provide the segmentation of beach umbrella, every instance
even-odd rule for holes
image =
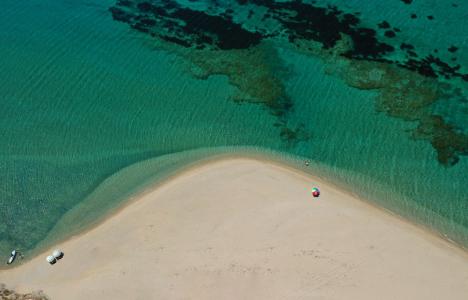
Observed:
[[[319,197],[320,195],[320,190],[318,188],[314,187],[313,189],[312,187],[312,193],[313,197]]]
[[[52,255],[53,255],[54,258],[58,260],[59,259],[61,259],[64,255],[64,254],[61,250],[57,249],[55,250],[54,250]]]
[[[50,264],[52,265],[56,263],[56,260],[54,256],[53,255],[49,255],[48,257],[47,255],[46,261]]]

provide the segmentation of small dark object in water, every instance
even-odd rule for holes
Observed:
[[[411,4],[412,2],[412,0],[400,0],[406,4]]]
[[[386,29],[390,28],[390,24],[386,21],[384,21],[380,23],[379,22],[378,27],[382,29]]]
[[[427,17],[428,20],[433,20],[434,18],[434,16],[430,15],[428,16]]]
[[[384,35],[387,37],[392,38],[396,36],[395,32],[391,30],[387,30],[389,31],[385,31]]]
[[[401,43],[400,48],[402,50],[414,50],[414,46],[410,44],[405,43]]]
[[[452,45],[452,46],[448,48],[448,51],[452,53],[456,52],[458,49],[458,47]]]
[[[411,50],[408,50],[407,53],[409,56],[416,57],[418,56],[417,53]]]
[[[411,13],[411,18],[414,19],[418,18],[417,17],[417,15],[413,13],[412,15]]]

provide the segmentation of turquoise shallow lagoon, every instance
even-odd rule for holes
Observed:
[[[415,96],[427,99],[426,88],[405,93],[395,87],[413,81],[411,71],[368,86],[354,80],[370,69],[389,72],[377,63],[341,58],[312,44],[305,49],[288,44],[279,37],[266,40],[247,53],[240,51],[199,51],[160,41],[114,18],[108,8],[117,5],[115,0],[23,1],[4,0],[0,4],[0,250],[6,257],[13,247],[27,252],[40,249],[57,240],[93,224],[136,192],[195,162],[219,155],[240,153],[267,157],[300,167],[304,159],[311,159],[310,171],[330,179],[357,194],[440,233],[462,245],[468,246],[468,160],[465,145],[468,132],[467,82],[458,77],[430,79],[430,84],[448,93],[441,93],[428,104],[423,101],[396,107],[392,99],[412,100]],[[460,64],[459,73],[468,73],[467,19],[468,3],[458,2],[456,7],[441,1],[422,4],[416,1],[410,5],[388,0],[377,4],[363,1],[326,1],[320,5],[332,4],[346,11],[358,12],[363,25],[374,28],[385,19],[400,31],[394,39],[381,38],[390,44],[412,43],[420,56],[437,51],[437,56],[453,65]],[[261,6],[233,6],[235,22],[250,11],[263,11]],[[416,135],[414,130],[429,120],[427,116],[440,116],[444,123],[425,127]],[[252,18],[244,27],[266,26],[273,32],[277,25]],[[181,6],[204,10],[210,1],[178,2]],[[440,152],[451,154],[452,163],[443,163]],[[393,52],[387,56],[398,60],[405,53]],[[230,6],[230,2],[220,1],[221,8]],[[276,106],[287,107],[287,111],[278,111]],[[446,51],[454,44],[457,52]],[[277,94],[284,100],[275,103]],[[216,16],[220,7],[211,9]]]

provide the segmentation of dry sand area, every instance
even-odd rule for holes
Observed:
[[[45,260],[46,253],[16,268],[0,272],[0,281],[21,292],[42,290],[53,299],[307,299],[468,299],[468,254],[436,236],[312,177],[272,163],[240,158],[232,158],[211,162],[191,169],[143,195],[95,228],[56,246],[65,252],[65,257],[54,266],[49,266]],[[311,196],[310,189],[314,186],[320,187],[322,194],[318,199]]]

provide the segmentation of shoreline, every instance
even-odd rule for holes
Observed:
[[[278,299],[292,295],[299,288],[309,295],[316,292],[315,280],[309,282],[310,287],[298,287],[297,282],[307,281],[311,273],[322,274],[314,279],[323,278],[343,295],[354,293],[362,299],[376,298],[372,285],[381,285],[384,290],[393,288],[392,280],[413,281],[406,289],[416,299],[423,298],[420,289],[430,281],[436,294],[456,285],[455,298],[463,294],[468,287],[460,283],[468,276],[468,253],[462,249],[399,217],[333,186],[329,182],[275,162],[243,157],[224,156],[197,164],[137,195],[97,225],[56,245],[40,255],[12,269],[0,271],[0,282],[20,292],[43,290],[45,294],[59,299],[67,297],[70,290],[77,291],[76,297],[96,297],[98,292],[106,299],[128,299],[141,292],[144,297],[177,298],[188,295],[196,284],[195,293],[202,298],[213,292],[218,297],[226,294],[232,285],[243,286],[260,299],[276,298],[266,292],[271,288],[278,289]],[[45,254],[54,248],[64,249],[65,258],[51,268],[44,260]],[[319,198],[312,198],[310,191],[311,185],[320,187],[322,194]],[[154,290],[149,283],[152,277],[166,283]],[[367,277],[382,273],[380,279],[367,286]],[[167,287],[176,283],[181,285],[181,290],[169,292]],[[207,289],[205,280],[222,282]],[[331,267],[341,274],[338,278],[327,270]],[[348,287],[356,285],[364,288],[350,291]],[[255,286],[251,286],[251,276],[257,279]],[[437,282],[440,276],[451,279]],[[114,282],[122,282],[122,286],[116,287]],[[324,296],[331,290],[324,288]],[[133,279],[128,283],[127,274]],[[344,279],[349,285],[341,285]]]
[[[61,244],[76,239],[100,226],[110,219],[119,214],[127,208],[144,197],[174,180],[197,170],[197,169],[224,161],[235,160],[252,160],[271,165],[302,177],[316,180],[330,187],[364,203],[372,208],[382,212],[420,230],[423,235],[428,235],[435,239],[439,239],[447,243],[460,250],[468,255],[468,247],[449,238],[446,234],[417,221],[406,217],[385,207],[354,192],[349,187],[335,183],[329,178],[314,171],[314,165],[300,167],[294,166],[292,161],[300,161],[299,157],[288,155],[285,157],[280,157],[281,153],[274,151],[264,152],[247,148],[247,152],[221,152],[197,159],[174,170],[154,183],[145,184],[141,190],[137,188],[128,195],[124,200],[96,219],[90,224],[85,224],[83,229],[78,229],[76,233],[55,239],[52,244]],[[39,256],[43,256],[43,254],[55,247],[46,241],[53,235],[57,225],[49,232],[45,239],[41,241],[37,247],[38,251],[33,250],[33,255],[23,260],[17,261],[11,268],[0,264],[0,272],[11,270],[17,268]]]
[[[59,241],[61,243],[85,233],[104,223],[108,219],[119,213],[139,199],[154,191],[162,186],[179,177],[194,171],[199,168],[222,161],[229,160],[245,159],[257,161],[275,166],[297,174],[305,178],[313,178],[327,185],[380,211],[385,213],[421,230],[424,234],[428,234],[437,239],[440,239],[468,254],[468,247],[449,238],[446,234],[417,221],[406,217],[383,206],[352,191],[350,187],[338,184],[334,182],[329,178],[314,171],[312,165],[305,167],[299,168],[293,165],[292,160],[300,160],[299,157],[288,155],[281,158],[280,155],[286,153],[281,153],[274,151],[264,153],[255,149],[253,152],[223,152],[210,155],[193,161],[175,170],[169,176],[163,176],[163,179],[155,183],[147,185],[143,189],[131,194],[124,202],[102,216],[89,227]],[[0,266],[0,271],[3,270]]]

